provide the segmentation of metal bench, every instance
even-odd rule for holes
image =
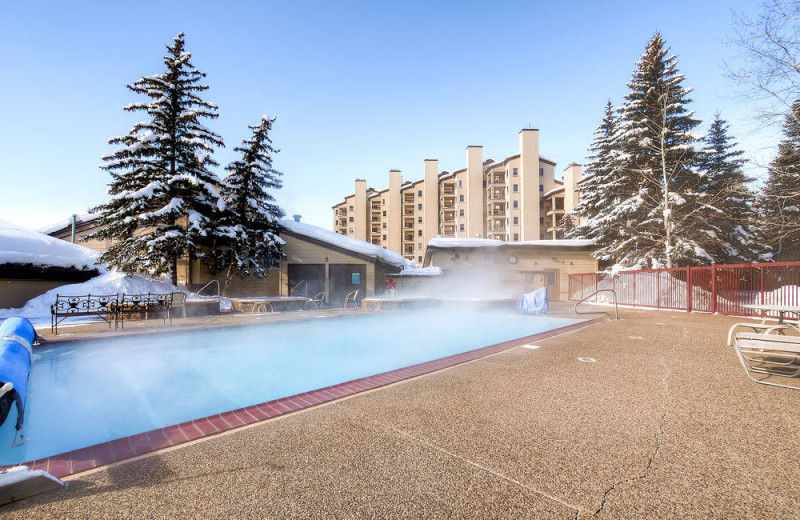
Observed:
[[[93,295],[89,294],[76,296],[62,295],[56,294],[56,301],[51,307],[51,332],[58,334],[57,328],[58,324],[71,317],[97,316],[106,321],[111,327],[111,320],[114,315],[114,310],[118,301],[118,295]]]
[[[123,294],[113,306],[113,313],[116,329],[118,322],[124,330],[125,317],[135,315],[144,315],[144,319],[149,319],[150,314],[161,314],[165,324],[168,318],[172,325],[171,305],[173,296],[172,293],[162,294],[146,293],[148,294]]]

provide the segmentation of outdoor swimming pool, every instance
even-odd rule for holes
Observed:
[[[12,448],[16,411],[12,411],[0,430],[0,465],[26,462],[163,427],[336,384],[575,324],[579,320],[535,317],[483,310],[460,309],[453,311],[438,308],[423,310],[178,332],[87,341],[35,349],[30,379],[25,428],[29,441]]]

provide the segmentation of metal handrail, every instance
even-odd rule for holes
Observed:
[[[598,289],[589,295],[585,297],[576,303],[572,311],[576,314],[595,314],[600,313],[608,315],[609,319],[613,318],[610,313],[603,311],[578,312],[578,306],[582,303],[586,302],[590,298],[596,295],[601,292],[611,292],[614,296],[614,300],[615,314],[614,319],[619,320],[617,299],[617,295],[615,290],[611,289]]]
[[[307,297],[308,289],[307,281],[304,279],[302,280],[301,280],[296,284],[289,290],[289,295],[293,295],[298,287],[304,284],[305,284],[305,290],[303,294],[303,296]]]
[[[216,285],[217,292],[216,295],[211,294],[204,297],[213,298],[219,299],[220,295],[220,285],[218,280],[215,279],[210,281],[206,284],[196,293],[198,297],[203,297],[201,294],[205,289],[212,285]]]

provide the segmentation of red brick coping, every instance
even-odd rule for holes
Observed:
[[[339,399],[460,364],[493,354],[535,341],[541,340],[591,325],[600,320],[589,320],[579,323],[533,335],[469,351],[395,370],[227,412],[111,441],[26,463],[32,469],[44,470],[57,477],[64,477],[201,438],[206,437]],[[0,470],[8,468],[13,466],[0,466]]]

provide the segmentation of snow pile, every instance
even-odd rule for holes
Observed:
[[[279,223],[290,232],[299,236],[303,236],[366,256],[381,260],[392,265],[398,266],[403,266],[409,263],[403,256],[376,245],[315,226],[289,219],[285,219]],[[412,261],[411,264],[416,265]]]
[[[7,318],[11,316],[22,316],[30,320],[34,325],[39,324],[50,323],[50,306],[55,303],[57,294],[74,296],[90,294],[94,295],[135,294],[153,293],[188,292],[185,288],[176,287],[168,281],[149,278],[141,276],[130,276],[120,271],[112,270],[85,282],[60,286],[30,300],[20,309],[0,309],[0,318]],[[84,318],[72,318],[73,322],[83,319],[87,321],[95,321],[98,317],[86,317]]]
[[[8,222],[0,220],[0,264],[31,264],[37,266],[47,266],[69,268],[87,269],[102,268],[94,264],[99,256],[98,252],[88,248],[51,237],[42,233],[17,226]]]
[[[441,276],[442,272],[441,268],[437,266],[419,267],[409,265],[405,265],[401,271],[393,276]]]
[[[509,242],[501,240],[474,238],[449,238],[439,237],[433,239],[428,243],[428,247],[439,248],[474,248],[489,247],[512,246],[534,246],[544,248],[558,247],[559,248],[584,248],[594,245],[593,240],[583,239],[569,239],[521,241]]]

